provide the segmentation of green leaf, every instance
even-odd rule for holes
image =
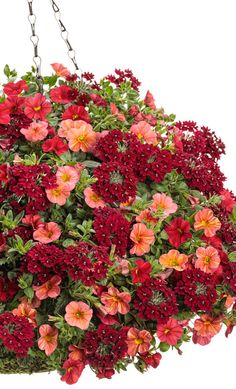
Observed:
[[[30,287],[28,287],[24,289],[24,293],[30,300],[33,299],[34,295],[34,290]]]
[[[232,251],[234,252],[231,252],[228,256],[229,261],[232,262],[236,262],[236,251]]]
[[[8,64],[6,64],[3,71],[4,71],[4,75],[8,78],[10,77],[11,73],[10,68]]]

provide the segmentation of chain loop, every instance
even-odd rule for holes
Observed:
[[[36,15],[34,14],[33,7],[33,0],[27,0],[28,2],[29,10],[29,14],[28,18],[31,28],[32,35],[31,35],[30,39],[33,44],[34,53],[33,60],[34,63],[36,67],[36,77],[39,79],[41,79],[41,58],[38,53],[38,46],[39,38],[37,34],[36,33],[35,25],[36,23]]]
[[[78,66],[76,59],[76,53],[74,49],[72,47],[68,38],[68,32],[66,28],[61,19],[61,15],[60,10],[58,6],[55,2],[54,0],[50,0],[54,13],[55,17],[60,28],[62,38],[66,44],[68,51],[68,56],[73,63],[73,64],[75,68],[75,71],[80,77],[82,72],[81,70]]]

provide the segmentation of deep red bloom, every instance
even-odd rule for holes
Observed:
[[[97,378],[102,379],[102,378],[111,379],[111,377],[115,374],[115,370],[113,369],[98,369],[98,373],[96,375]]]
[[[5,103],[7,102],[2,102],[4,103],[0,103],[0,124],[9,124],[10,122],[10,110],[7,104]]]
[[[219,205],[221,208],[228,212],[232,212],[233,209],[236,204],[236,199],[232,192],[229,191],[224,189],[224,190],[220,192],[220,195],[222,199],[221,203]]]
[[[27,118],[23,113],[19,114],[12,114],[8,125],[1,125],[0,123],[0,146],[1,148],[9,150],[13,146],[18,139],[23,138],[24,138],[23,134],[21,134],[20,129],[22,128],[26,128],[30,125],[31,121],[31,119]],[[0,105],[0,118],[1,116],[1,103]],[[0,122],[1,124],[1,119]]]
[[[8,168],[7,164],[4,164],[0,165],[0,182],[8,182],[8,176],[7,172]]]
[[[9,96],[16,95],[18,96],[23,91],[27,92],[28,90],[28,86],[25,80],[21,80],[17,82],[16,83],[12,82],[5,84],[3,90],[5,94]]]
[[[16,280],[15,279],[10,281],[7,277],[1,276],[0,277],[0,300],[1,302],[5,302],[12,299],[14,297],[18,290],[18,284]],[[1,242],[0,244],[1,246]]]
[[[107,106],[107,102],[100,96],[95,94],[90,94],[90,98],[91,98],[95,105],[103,107],[106,107]]]
[[[50,93],[50,97],[52,101],[58,103],[62,104],[66,104],[71,102],[75,100],[78,95],[78,92],[74,89],[67,85],[61,85],[61,86],[51,89]]]
[[[147,261],[145,261],[142,259],[138,259],[135,261],[137,266],[133,269],[131,271],[132,280],[133,284],[141,282],[142,283],[151,277],[149,277],[149,276],[151,272],[152,268],[151,264]]]
[[[183,243],[188,240],[192,237],[192,234],[189,232],[191,227],[189,222],[185,220],[180,217],[176,217],[178,218],[174,218],[171,222],[165,229],[168,235],[169,241],[171,245],[177,248]]]
[[[40,93],[36,93],[35,95],[31,97],[26,97],[24,105],[25,105],[24,112],[27,117],[31,119],[38,119],[44,121],[49,113],[51,112],[51,105],[49,101],[47,101],[45,96],[44,96]]]
[[[68,151],[69,149],[68,145],[65,143],[63,141],[60,137],[56,136],[54,136],[54,137],[45,141],[42,146],[42,150],[45,152],[54,152],[59,156],[64,153]]]
[[[149,354],[140,356],[142,359],[148,368],[150,365],[151,367],[156,368],[158,367],[162,358],[162,356],[161,354],[157,352],[157,353],[149,355]]]
[[[68,119],[75,120],[82,120],[88,123],[90,123],[90,120],[89,115],[84,106],[72,105],[68,107],[67,107],[65,111],[62,116],[63,121],[64,120]]]
[[[60,379],[70,385],[76,383],[80,377],[85,367],[85,363],[82,361],[69,358],[69,359],[64,362],[63,367],[66,371],[64,375]]]

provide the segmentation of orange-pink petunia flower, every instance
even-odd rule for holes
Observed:
[[[195,267],[207,273],[212,273],[216,271],[219,266],[221,261],[217,251],[213,246],[209,246],[205,248],[203,247],[199,247],[196,251],[197,259],[195,263]]]
[[[188,262],[188,256],[184,254],[181,254],[178,250],[172,249],[166,254],[162,254],[159,259],[160,264],[166,268],[170,268],[174,269],[178,271],[182,271],[185,270],[186,263]]]
[[[66,165],[58,168],[56,173],[57,181],[58,186],[62,186],[66,187],[70,191],[74,189],[76,185],[79,180],[80,176],[77,171],[77,169],[71,166]]]
[[[13,309],[12,313],[17,316],[19,316],[26,317],[29,321],[35,328],[37,327],[37,323],[36,316],[37,312],[36,309],[34,309],[31,303],[25,300],[20,303],[17,308]]]
[[[20,131],[25,137],[28,141],[33,142],[41,141],[42,140],[48,135],[48,131],[47,126],[48,128],[48,123],[43,121],[40,121],[38,122],[35,121],[31,123],[28,128],[22,128]]]
[[[169,216],[170,214],[175,213],[178,207],[176,203],[173,202],[172,198],[161,193],[155,193],[157,194],[153,195],[153,202],[150,206],[151,211],[158,215],[158,217],[165,218]]]
[[[195,320],[194,325],[194,329],[197,333],[199,335],[204,337],[208,337],[210,336],[212,337],[217,334],[220,330],[222,326],[222,317],[220,318],[214,318],[211,316],[207,314],[203,314],[200,318]]]
[[[116,116],[119,121],[124,122],[126,120],[124,114],[120,113],[117,107],[114,103],[110,103],[110,107],[112,115]]]
[[[52,63],[51,65],[57,76],[61,77],[66,78],[66,77],[71,75],[70,71],[65,67],[62,64],[58,63]]]
[[[148,209],[144,209],[143,212],[142,210],[138,216],[136,216],[136,220],[137,222],[141,222],[146,221],[148,223],[152,224],[152,223],[156,224],[158,222],[158,218],[153,217],[150,210]]]
[[[33,286],[36,296],[39,300],[43,300],[47,298],[56,298],[60,293],[60,288],[59,286],[61,282],[62,281],[60,276],[56,275],[51,278],[51,279],[47,281],[43,284],[38,286]]]
[[[38,346],[40,350],[44,350],[46,355],[49,356],[54,352],[57,347],[58,333],[58,329],[47,324],[44,324],[39,327],[39,331],[40,337],[38,340]]]
[[[130,235],[130,239],[134,242],[134,245],[130,251],[131,254],[142,255],[149,252],[150,250],[150,245],[151,245],[155,242],[155,238],[153,230],[147,228],[145,224],[141,223],[137,223],[133,225],[133,228]]]
[[[55,188],[50,189],[46,189],[46,193],[48,200],[52,203],[57,204],[61,206],[65,205],[66,202],[70,195],[70,191],[67,187],[63,185],[64,186],[58,186]]]
[[[61,230],[58,225],[57,223],[53,222],[48,222],[50,223],[46,223],[43,227],[40,227],[34,231],[33,236],[34,240],[36,240],[40,242],[45,244],[50,243],[58,239],[60,239],[59,238],[61,234]]]
[[[183,333],[183,329],[176,319],[172,318],[171,318],[164,324],[158,324],[157,329],[157,335],[161,342],[164,342],[169,344],[170,345],[175,346],[180,338],[181,338]]]
[[[221,227],[221,223],[219,219],[215,217],[212,210],[208,208],[204,208],[203,210],[199,211],[195,214],[195,219],[194,228],[195,230],[199,230],[204,229],[204,232],[205,236],[210,237],[214,236],[216,233]]]
[[[70,358],[74,360],[78,360],[83,361],[87,358],[86,357],[85,353],[83,349],[76,345],[69,345],[68,350],[70,351],[69,355],[69,359]]]
[[[134,357],[137,353],[142,354],[147,353],[150,348],[152,337],[152,336],[148,331],[144,330],[138,330],[137,328],[131,327],[133,328],[130,328],[127,334],[128,354],[129,355]]]
[[[74,120],[68,119],[61,122],[61,127],[58,132],[58,135],[62,137],[66,137],[69,143],[69,147],[72,151],[76,152],[80,151],[87,152],[95,145],[96,141],[96,132],[92,131],[92,126],[86,122],[82,120]]]
[[[78,301],[71,301],[66,307],[65,321],[71,326],[74,326],[79,328],[83,330],[87,329],[90,323],[91,319],[93,315],[93,311],[88,304],[85,303],[81,301],[77,302]]]
[[[152,130],[152,127],[148,123],[144,121],[141,121],[137,124],[133,124],[130,129],[130,132],[136,134],[139,139],[144,141],[149,144],[155,144],[157,141],[157,136],[156,132]]]
[[[98,195],[91,187],[87,187],[84,191],[85,201],[87,205],[91,208],[105,207],[106,204],[105,203],[101,196]]]
[[[114,287],[110,287],[107,292],[103,292],[101,296],[101,301],[105,306],[107,313],[111,315],[115,315],[118,312],[122,314],[126,314],[130,310],[129,303],[131,300],[131,295],[127,292],[119,292],[119,290],[118,289]]]

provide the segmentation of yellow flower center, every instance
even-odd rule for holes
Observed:
[[[139,345],[142,344],[143,344],[143,340],[144,339],[139,338],[135,339],[135,344]]]
[[[36,111],[36,112],[41,110],[42,107],[40,106],[36,106],[38,107],[34,107],[34,111]]]

